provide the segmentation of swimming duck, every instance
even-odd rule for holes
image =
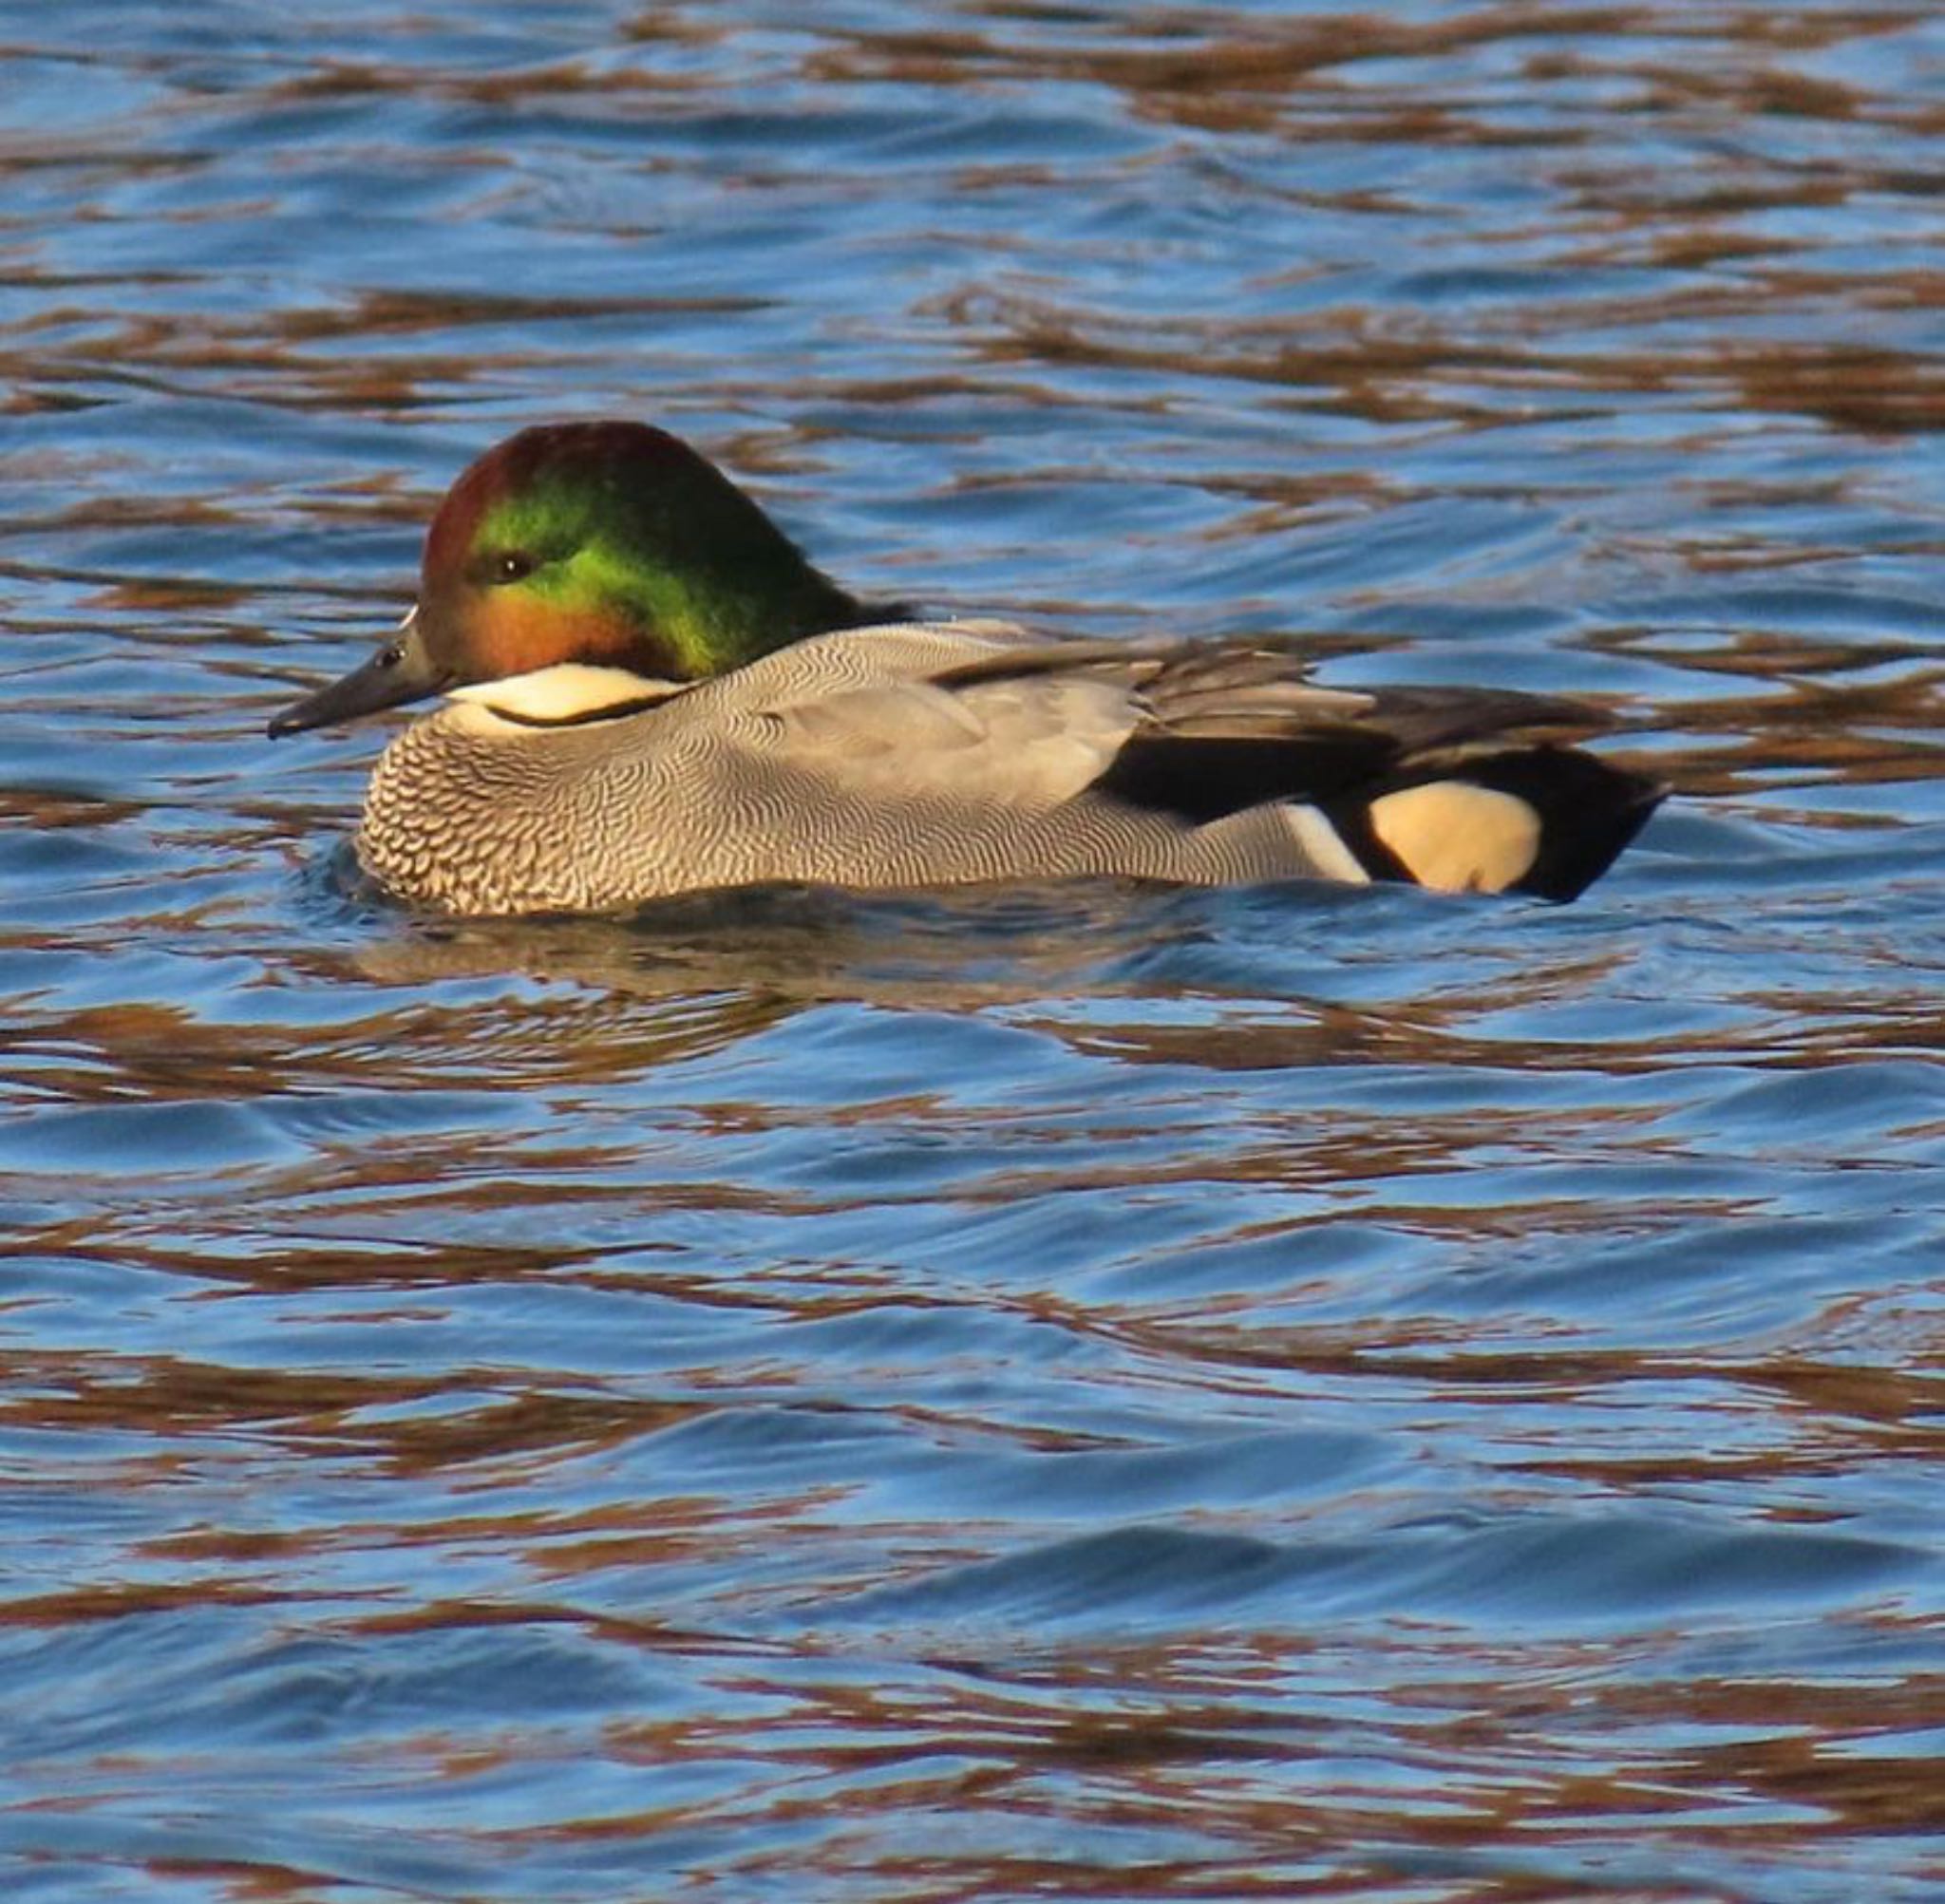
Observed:
[[[444,694],[446,705],[394,737],[377,763],[354,846],[365,869],[395,895],[469,914],[611,910],[687,890],[785,881],[879,889],[1093,875],[1208,883],[1299,877],[1574,897],[1611,864],[1662,798],[1653,782],[1555,742],[1607,723],[1577,702],[1498,689],[1323,688],[1287,641],[1055,642],[998,621],[929,621],[855,597],[815,569],[748,496],[672,434],[627,421],[522,429],[463,472],[430,523],[417,605],[368,662],[275,715],[269,733],[284,736]]]

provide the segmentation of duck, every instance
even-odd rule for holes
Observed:
[[[1292,638],[1056,640],[1004,619],[932,619],[852,594],[817,569],[750,496],[682,439],[644,422],[606,420],[536,424],[497,444],[462,472],[430,519],[416,604],[369,660],[274,715],[274,739],[441,697],[443,706],[397,732],[377,759],[353,843],[358,863],[403,902],[463,915],[617,912],[692,891],[795,882],[870,890],[1102,877],[1201,885],[1298,878],[1573,899],[1613,864],[1666,789],[1574,744],[1613,724],[1603,709],[1557,696],[1493,688],[1322,686]]]

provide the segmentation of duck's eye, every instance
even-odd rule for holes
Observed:
[[[498,586],[520,581],[533,572],[537,565],[535,557],[521,552],[505,552],[492,557],[490,578]]]

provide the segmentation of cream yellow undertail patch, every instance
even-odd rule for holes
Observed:
[[[1529,802],[1516,796],[1457,781],[1438,781],[1413,786],[1381,797],[1369,807],[1369,821],[1377,837],[1421,885],[1440,890],[1499,892],[1515,882],[1533,868],[1542,833],[1539,816]]]

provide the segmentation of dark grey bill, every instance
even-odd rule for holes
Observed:
[[[282,710],[269,724],[268,732],[272,739],[329,725],[345,723],[425,698],[446,687],[448,677],[428,660],[416,628],[410,625],[353,671]]]

